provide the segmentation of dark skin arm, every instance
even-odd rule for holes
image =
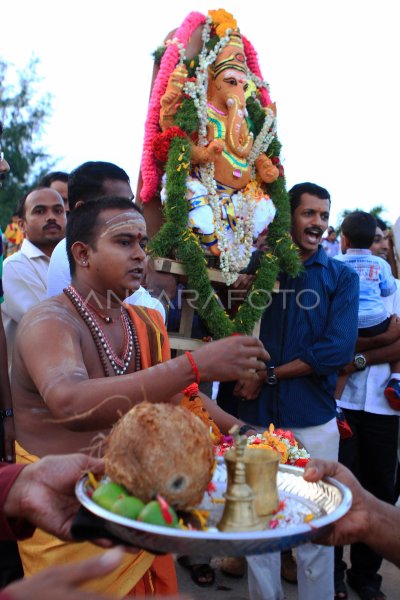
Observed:
[[[184,355],[145,370],[118,377],[89,379],[82,354],[79,331],[73,325],[63,321],[62,326],[53,318],[44,318],[27,325],[17,338],[21,341],[19,351],[28,372],[40,395],[55,419],[60,420],[65,427],[74,431],[89,431],[105,429],[114,423],[120,414],[126,412],[136,404],[146,399],[152,402],[177,401],[179,392],[193,382],[194,374],[188,358]],[[240,378],[255,378],[255,370],[263,368],[264,362],[269,356],[258,339],[245,336],[235,336],[205,345],[192,353],[199,370],[202,381],[227,381],[235,379],[239,373]],[[33,353],[28,349],[40,346],[41,353]]]
[[[12,403],[8,371],[7,347],[5,334],[3,324],[1,317],[1,307],[0,310],[0,409],[12,408]],[[15,435],[13,417],[6,417],[0,425],[0,427],[3,426],[4,436],[4,447],[0,449],[0,455],[8,462],[15,462],[15,451],[14,447]]]
[[[366,359],[366,366],[389,363],[397,361],[400,359],[400,339],[390,345],[379,348],[369,350],[363,353]],[[342,373],[351,374],[357,371],[353,363],[350,363],[341,370]]]
[[[314,482],[328,476],[336,479],[349,487],[353,496],[352,506],[346,515],[334,523],[330,533],[322,538],[318,538],[318,543],[328,545],[344,545],[359,542],[365,543],[383,557],[400,567],[400,509],[378,499],[363,488],[351,472],[345,467],[339,463],[321,460],[311,460],[305,469],[304,477],[307,481]]]
[[[364,352],[368,350],[390,345],[397,341],[400,337],[400,318],[396,315],[392,315],[391,319],[390,324],[386,332],[372,337],[360,337],[357,339],[356,350],[358,352]]]

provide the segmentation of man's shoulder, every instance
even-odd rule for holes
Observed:
[[[64,237],[55,247],[52,253],[50,261],[53,263],[57,261],[66,260],[68,263],[68,257],[66,247],[66,240]]]
[[[16,252],[4,259],[3,265],[3,269],[9,269],[14,265],[20,263],[28,262],[28,258],[20,251],[22,250],[19,250]]]
[[[18,331],[21,331],[21,335],[32,329],[43,328],[48,331],[48,335],[52,335],[52,325],[59,324],[65,327],[76,326],[77,320],[77,315],[65,301],[64,295],[59,295],[42,301],[28,310],[22,318],[19,325]]]

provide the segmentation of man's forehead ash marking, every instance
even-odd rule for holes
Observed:
[[[107,235],[112,235],[120,232],[128,233],[131,229],[136,236],[138,232],[142,234],[146,232],[146,225],[144,220],[140,214],[140,219],[132,218],[124,219],[114,223],[110,223],[111,220],[106,222],[104,226],[104,231],[100,234],[100,238],[101,238]]]
[[[143,219],[143,216],[137,211],[133,209],[126,212],[121,212],[115,215],[106,221],[105,220],[105,225],[111,224],[114,221],[124,218],[126,219],[128,216],[128,220],[134,220]]]

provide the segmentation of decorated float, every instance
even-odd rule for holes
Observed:
[[[271,100],[267,84],[262,75],[255,50],[249,40],[241,33],[233,16],[222,9],[209,12],[207,16],[194,12],[189,14],[182,24],[155,53],[156,73],[149,103],[141,168],[141,187],[139,194],[152,237],[151,250],[153,257],[164,257],[180,261],[186,275],[187,287],[196,292],[196,309],[214,337],[220,338],[234,333],[251,333],[267,303],[279,271],[295,276],[301,268],[297,252],[289,234],[290,214],[283,167],[280,161],[281,145],[277,137],[276,108]],[[257,265],[254,282],[234,316],[228,314],[219,299],[216,287],[210,280],[210,266],[218,268],[220,275],[219,279],[226,287],[236,282],[240,273],[246,271],[253,252],[262,238],[266,249]]]

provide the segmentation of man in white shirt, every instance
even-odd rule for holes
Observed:
[[[389,405],[384,392],[391,375],[389,363],[398,358],[400,351],[399,326],[397,317],[392,317],[391,325],[388,331],[372,338],[359,338],[354,363],[346,368],[351,374],[338,404],[342,409],[353,432],[353,436],[340,442],[339,460],[351,469],[366,489],[380,499],[390,503],[395,501],[395,480],[397,468],[397,446],[399,422],[399,411],[393,410]],[[361,596],[381,600],[386,597],[380,588],[382,579],[378,572],[382,561],[381,557],[364,544],[353,544],[350,552],[351,566],[347,573],[348,582]],[[344,576],[346,565],[342,559],[341,548],[336,548],[335,585],[337,598],[345,598],[347,593],[344,584]],[[377,227],[374,242],[369,250],[375,255],[387,259],[388,243],[381,228]],[[400,315],[400,282],[396,280],[398,290],[395,293],[382,299],[389,315]]]
[[[47,188],[38,188],[26,195],[22,200],[18,208],[19,224],[24,234],[24,240],[20,250],[5,260],[3,270],[4,303],[2,309],[4,326],[7,342],[9,363],[10,363],[15,335],[18,324],[25,313],[32,307],[46,298],[47,274],[51,255],[55,247],[65,234],[66,217],[63,199],[57,191]]]
[[[134,196],[130,186],[129,178],[125,171],[112,163],[96,161],[82,164],[70,173],[68,181],[68,197],[70,211],[82,203],[95,200],[105,196],[119,196],[133,200]],[[47,297],[51,297],[61,293],[71,284],[71,277],[66,248],[66,242],[64,238],[56,247],[51,258],[47,279]],[[165,309],[161,302],[149,294],[141,285],[136,292],[127,298],[126,302],[135,305],[145,306],[159,310],[165,321]]]

